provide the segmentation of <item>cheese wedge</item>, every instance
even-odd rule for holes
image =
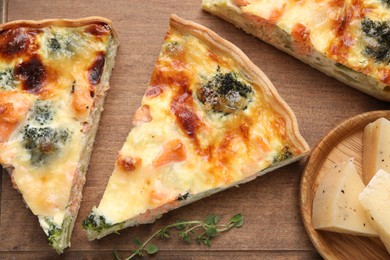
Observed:
[[[280,97],[272,84],[262,72],[236,47],[205,27],[172,15],[170,22],[170,29],[166,35],[147,90],[142,100],[142,104],[135,114],[132,129],[118,156],[114,170],[98,207],[94,208],[83,224],[88,233],[89,239],[99,238],[126,227],[151,222],[169,210],[182,206],[223,190],[251,180],[270,171],[299,159],[308,153],[309,147],[299,133],[296,119],[292,111]]]
[[[353,163],[353,159],[350,159],[349,161],[337,164],[324,176],[319,185],[313,203],[313,225],[315,229],[365,236],[377,236],[377,233],[370,224],[358,199],[359,194],[363,191],[364,185],[359,176]]]
[[[379,118],[374,122],[367,125],[364,130],[363,139],[363,161],[364,161],[362,174],[363,182],[367,185],[380,168],[390,173],[390,121],[384,118]]]
[[[359,198],[361,204],[366,211],[369,220],[371,224],[375,229],[378,233],[381,240],[384,244],[388,252],[390,253],[390,173],[380,169],[376,174],[371,180],[365,189],[360,193]]]
[[[390,52],[389,29],[390,9],[387,1],[374,0],[364,1],[306,0],[299,1],[279,0],[201,0],[203,9],[232,23],[236,26],[321,71],[365,93],[382,100],[390,101],[390,68],[389,64]]]

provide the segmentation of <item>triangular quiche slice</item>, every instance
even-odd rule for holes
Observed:
[[[0,164],[10,174],[14,187],[21,193],[26,204],[38,218],[51,246],[60,254],[70,243],[70,238],[81,200],[83,186],[90,156],[101,113],[118,44],[117,35],[110,20],[99,17],[89,17],[84,19],[70,20],[15,21],[0,26]]]
[[[133,127],[117,158],[115,168],[110,178],[99,206],[95,207],[83,223],[90,240],[103,237],[108,234],[130,226],[152,222],[166,212],[228,188],[244,183],[277,168],[295,161],[308,153],[309,147],[300,134],[295,116],[286,103],[281,99],[273,85],[263,73],[236,47],[205,27],[172,15],[170,21],[170,29],[166,35],[148,87],[142,100],[142,104],[135,114],[133,120]]]
[[[388,0],[363,1],[309,0],[305,1],[277,0],[273,1],[265,0],[202,0],[202,9],[207,11],[231,23],[249,33],[336,79],[378,99],[389,102],[390,98],[390,4]]]

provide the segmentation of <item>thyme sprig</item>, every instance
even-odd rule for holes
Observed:
[[[185,242],[190,243],[195,239],[198,244],[202,244],[211,247],[211,240],[219,233],[226,232],[233,228],[239,228],[244,224],[244,219],[241,214],[237,214],[230,218],[228,224],[220,224],[221,217],[214,215],[209,215],[202,221],[179,221],[169,225],[165,226],[158,230],[142,243],[139,239],[135,238],[133,240],[134,244],[138,247],[129,257],[123,259],[128,260],[136,256],[152,255],[158,252],[159,248],[150,242],[157,237],[162,239],[166,239],[170,238],[170,232],[174,227],[178,232],[179,237]],[[122,260],[118,253],[115,249],[114,255],[117,260]]]

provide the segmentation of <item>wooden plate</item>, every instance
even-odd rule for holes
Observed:
[[[351,157],[355,158],[355,165],[360,175],[361,174],[362,164],[362,141],[363,129],[368,123],[372,122],[381,117],[384,117],[390,120],[390,111],[374,111],[358,115],[343,122],[324,137],[312,151],[308,159],[301,179],[300,192],[300,206],[303,222],[306,230],[313,244],[320,254],[326,259],[390,259],[390,257],[381,241],[377,238],[371,238],[348,235],[331,232],[321,231],[314,230],[312,222],[312,209],[313,201],[319,182],[326,172],[327,169],[338,162],[344,161]]]

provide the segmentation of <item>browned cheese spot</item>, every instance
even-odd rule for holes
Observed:
[[[176,117],[177,122],[182,130],[189,138],[196,139],[196,133],[198,129],[202,124],[201,120],[192,108],[193,102],[192,96],[190,92],[186,92],[183,94],[178,96],[173,100],[171,104],[171,108]]]
[[[121,170],[122,170],[126,172],[131,172],[136,170],[136,168],[140,166],[142,161],[140,158],[135,158],[128,156],[119,155],[117,160],[117,164]]]
[[[15,66],[15,70],[14,71],[15,77],[19,79],[22,83],[22,88],[32,93],[38,93],[41,88],[47,76],[46,69],[38,55],[33,55],[30,59],[19,64]]]
[[[16,28],[10,29],[0,32],[0,56],[7,60],[11,60],[24,54],[26,54],[26,56],[30,56],[38,49],[38,45],[34,41],[36,36],[40,31],[36,29],[28,29],[21,27],[23,28]]]
[[[96,54],[98,55],[97,56],[92,64],[88,69],[88,79],[91,84],[95,85],[99,83],[100,83],[101,78],[103,70],[105,63],[105,54],[104,52],[100,52]]]
[[[95,36],[100,37],[109,34],[111,30],[109,26],[110,25],[108,25],[104,23],[98,23],[89,25],[85,28],[85,32],[86,32]]]

